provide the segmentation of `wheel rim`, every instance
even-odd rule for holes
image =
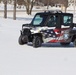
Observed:
[[[39,39],[37,40],[36,41],[36,46],[40,46],[41,43]]]
[[[28,36],[23,36],[22,41],[23,39],[24,43],[27,43],[28,41]]]

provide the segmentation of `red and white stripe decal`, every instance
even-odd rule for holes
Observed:
[[[70,29],[68,28],[62,28],[60,29],[54,29],[54,33],[55,32],[57,37],[55,40],[55,38],[49,41],[49,42],[53,43],[58,42],[65,42],[65,40],[63,38],[62,40],[56,39],[58,38],[62,36],[63,36],[64,32],[65,31]],[[62,32],[63,30],[63,34]]]

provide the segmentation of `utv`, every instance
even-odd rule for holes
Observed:
[[[63,13],[60,11],[47,11],[49,12],[44,11],[46,12],[36,13],[36,14],[33,19],[31,23],[29,24],[23,24],[22,27],[21,33],[18,41],[20,45],[27,44],[28,42],[32,42],[33,43],[33,47],[40,47],[42,43],[55,43],[59,42],[60,44],[66,46],[64,45],[68,45],[72,42],[74,43],[74,47],[76,47],[76,30],[75,28],[76,24],[73,23],[73,14],[69,13]]]

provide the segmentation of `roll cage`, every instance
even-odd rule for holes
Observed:
[[[46,12],[42,13],[37,13],[33,19],[31,23],[32,26],[41,26],[41,27],[45,26],[52,27],[61,28],[62,24],[64,26],[68,26],[73,27],[71,26],[73,23],[73,14],[69,13],[53,13],[49,12]],[[50,25],[48,24],[51,23]],[[50,21],[50,22],[49,23],[49,21]]]

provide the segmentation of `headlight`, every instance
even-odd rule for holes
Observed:
[[[31,31],[31,33],[39,33],[40,31],[40,29],[36,28],[32,28]]]
[[[65,40],[69,38],[69,34],[65,33],[63,36],[63,37]]]

